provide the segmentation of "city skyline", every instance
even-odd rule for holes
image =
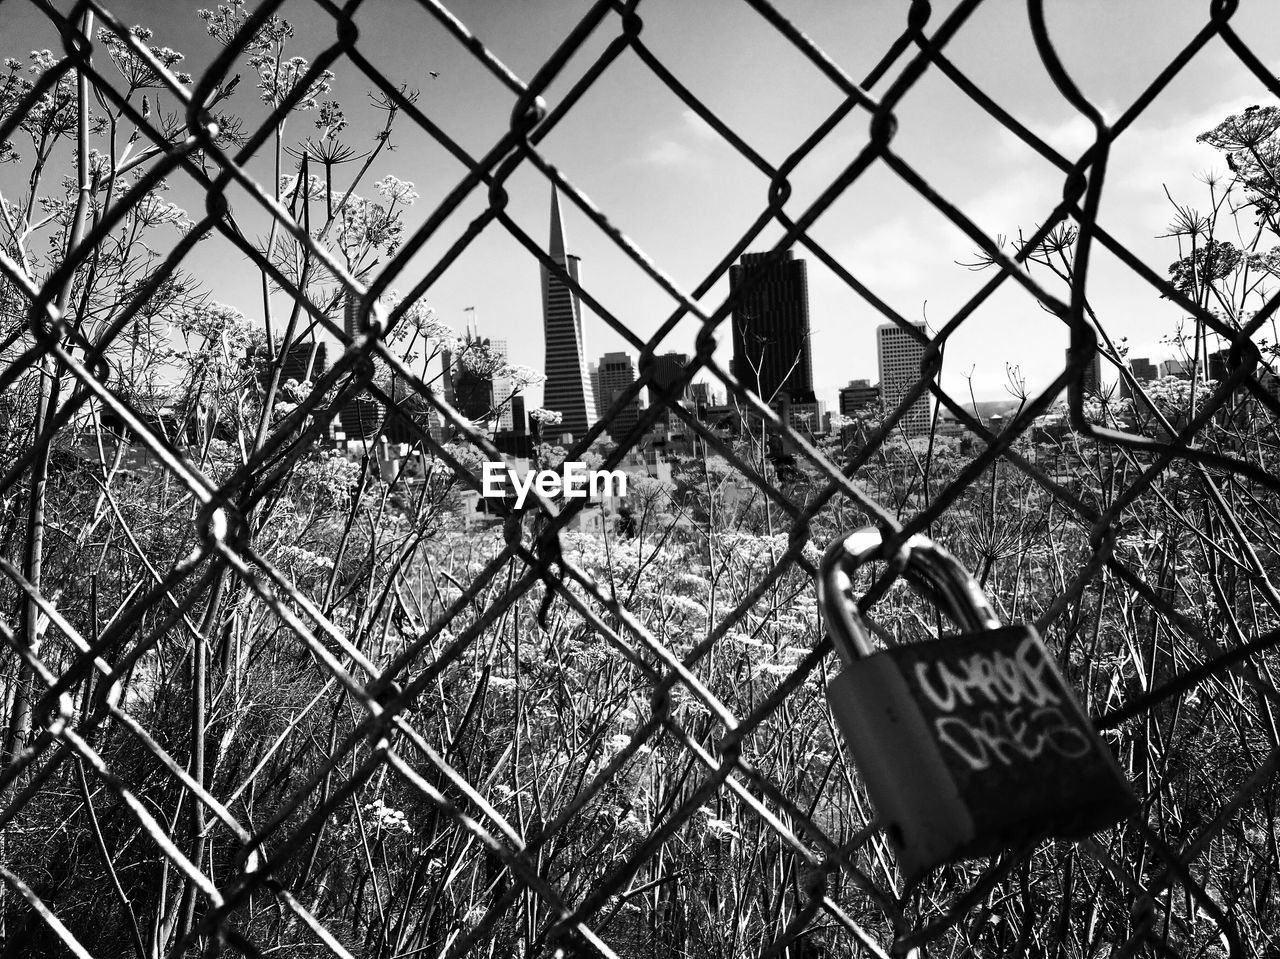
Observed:
[[[628,54],[611,67],[579,108],[538,146],[550,163],[685,292],[694,290],[769,201],[770,181]],[[743,18],[728,0],[706,0],[695,19],[658,4],[645,15],[643,41],[726,124],[776,167],[824,121],[840,96],[830,82],[761,18]],[[1110,167],[1126,173],[1108,180],[1103,219],[1122,242],[1158,271],[1177,257],[1176,243],[1163,237],[1175,212],[1168,198],[1197,207],[1205,203],[1204,171],[1223,168],[1218,154],[1195,138],[1227,115],[1266,99],[1266,90],[1224,45],[1210,43],[1113,147]],[[939,329],[991,276],[965,269],[976,246],[879,163],[811,227],[811,237],[903,318]],[[895,109],[897,150],[993,239],[1032,229],[1062,197],[1063,176],[936,74]],[[510,115],[513,94],[477,65],[466,47],[408,0],[387,0],[381,16],[360,18],[360,47],[421,95],[423,106],[471,157],[481,157],[507,129],[490,118]],[[1049,12],[1049,25],[1061,54],[1088,80],[1087,93],[1111,120],[1120,116],[1160,67],[1202,26],[1200,5],[1082,0],[1069,11]],[[961,31],[946,53],[979,87],[1049,145],[1074,158],[1091,142],[1091,128],[1044,76],[1024,17],[1001,18],[983,10],[983,29]],[[1006,396],[1006,363],[1017,367],[1033,389],[1060,373],[1067,328],[1008,283],[948,340],[943,385],[955,396],[967,396],[970,373],[977,398]],[[529,294],[530,251],[509,231],[491,225],[426,290],[423,302],[460,331],[467,305],[494,319],[485,332],[508,341],[512,357],[536,357],[541,335],[538,296]],[[875,376],[875,355],[862,345],[885,317],[819,260],[808,258],[815,392],[830,402],[849,379]],[[677,304],[562,190],[563,221],[589,270],[588,292],[644,340],[673,315]],[[532,18],[507,5],[461,0],[451,6],[525,83],[584,12],[569,0],[548,0]],[[853,74],[867,70],[903,24],[900,4],[876,2],[851,6],[788,0],[785,14]],[[1169,357],[1160,340],[1176,328],[1181,312],[1121,265],[1103,256],[1093,272],[1090,299],[1136,356]],[[389,174],[412,182],[420,198],[408,215],[407,230],[419,227],[467,173],[456,157],[411,123],[404,123],[369,170],[370,181]],[[794,219],[866,143],[868,116],[855,110],[790,174],[784,212]],[[121,17],[153,27],[156,41],[182,51],[195,73],[217,53],[191,6],[130,0],[115,7]],[[544,238],[548,174],[525,161],[504,185],[505,215],[529,237]],[[230,280],[243,255],[217,236],[200,245],[212,295],[262,324],[262,296]],[[487,189],[470,193],[393,284],[410,289],[489,205]],[[335,71],[332,94],[349,107],[346,140],[365,150],[382,120],[368,105],[369,79],[347,64]],[[11,55],[62,43],[38,10],[17,4],[5,15],[25,44]],[[311,55],[333,40],[324,18],[299,16],[306,6],[289,0],[278,11],[295,23],[297,49]],[[608,42],[601,34],[544,91],[554,108]],[[1245,36],[1275,37],[1276,7],[1245,4],[1232,21]],[[593,314],[583,330],[592,355],[636,346]],[[686,317],[655,349],[693,354],[698,322]],[[236,200],[237,214],[249,235],[265,237],[270,221],[256,203]],[[188,211],[201,209],[200,190],[175,176],[169,197]],[[696,301],[709,313],[729,296],[725,276]],[[718,360],[727,366],[733,348],[727,319],[715,331]],[[767,251],[782,237],[774,223],[749,248]],[[275,176],[269,162],[254,160],[247,172],[268,184]],[[1134,22],[1144,23],[1145,43],[1125,43]],[[763,53],[779,65],[765,76],[752,64]],[[231,106],[244,111],[248,83]],[[1117,372],[1104,363],[1103,382],[1115,381]],[[939,23],[952,5],[935,5]],[[340,186],[351,168],[335,170]]]

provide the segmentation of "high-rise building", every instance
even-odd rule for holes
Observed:
[[[619,396],[636,382],[636,372],[630,355],[624,352],[611,352],[601,357],[597,369],[598,386],[598,411],[602,416],[612,405]],[[609,425],[608,432],[615,440],[619,440],[635,427],[638,420],[639,410],[638,396],[632,396],[620,412],[616,413]]]
[[[561,431],[579,437],[587,432],[598,418],[587,367],[582,326],[582,310],[579,295],[558,276],[544,265],[542,272],[543,311],[546,349],[544,397],[543,407],[562,414]],[[549,256],[578,284],[579,256],[567,253],[558,193],[553,184],[551,203],[551,219]]]
[[[1189,361],[1178,359],[1171,359],[1162,362],[1160,365],[1160,373],[1161,377],[1175,377],[1181,379],[1188,380],[1192,379],[1193,364]]]
[[[877,328],[877,350],[881,392],[886,408],[892,412],[921,378],[921,368],[926,344],[893,323],[884,323]],[[917,399],[899,422],[899,426],[908,437],[917,436],[928,432],[931,412],[930,395],[926,392]],[[911,326],[925,337],[924,323],[915,323]]]
[[[442,351],[446,400],[463,415],[474,421],[485,420],[497,431],[511,431],[513,422],[511,404],[513,385],[511,379],[503,374],[508,354],[507,341],[480,337],[475,330],[468,328],[463,339],[463,348],[455,360],[449,351]]]
[[[839,413],[846,417],[853,417],[879,401],[881,391],[879,386],[871,386],[868,380],[864,379],[850,381],[847,386],[839,390]]]
[[[598,416],[602,415],[607,406],[604,399],[601,389],[598,364],[593,362],[588,362],[588,373],[592,394],[595,404]]]
[[[730,289],[735,303],[732,314],[733,349],[732,372],[738,381],[768,402],[784,393],[795,403],[814,403],[806,263],[786,251],[781,254],[743,254],[740,263],[730,267]]]
[[[493,403],[498,412],[495,429],[509,431],[513,429],[513,417],[511,407],[511,402],[514,385],[510,376],[502,375],[498,370],[493,377]],[[505,339],[489,339],[489,349],[492,355],[501,362],[502,367],[507,365],[509,359],[508,344]]]
[[[1086,394],[1097,394],[1101,387],[1101,354],[1095,350],[1084,370],[1083,389]],[[1071,363],[1071,352],[1069,348],[1065,354],[1067,365]]]
[[[494,407],[493,380],[491,374],[484,369],[484,365],[468,358],[468,351],[463,351],[453,372],[453,389],[455,397],[455,408],[461,415],[474,422],[480,422],[488,419]]]
[[[501,428],[494,434],[493,441],[496,448],[506,455],[524,458],[530,458],[533,454],[533,442],[529,432],[524,395],[516,394],[510,398],[509,409],[511,424],[510,428]]]
[[[695,407],[699,409],[713,405],[713,399],[711,391],[711,384],[704,381],[690,383],[690,396],[695,405]]]
[[[517,435],[526,435],[528,431],[528,421],[524,397],[517,394],[511,398],[510,408],[512,421],[511,432]]]

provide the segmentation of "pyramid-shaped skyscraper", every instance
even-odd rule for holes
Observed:
[[[546,351],[543,407],[562,414],[562,424],[548,431],[554,435],[572,433],[575,438],[582,436],[596,422],[597,414],[588,371],[582,327],[582,310],[579,295],[545,265],[541,268]],[[567,253],[557,188],[553,184],[549,255],[577,284],[579,257]]]

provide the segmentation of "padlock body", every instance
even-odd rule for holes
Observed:
[[[1079,838],[1113,823],[1133,809],[1134,800],[1108,748],[1096,734],[1033,628],[1024,625],[897,646],[856,662],[828,685],[827,699],[906,876],[914,878],[936,865],[992,854],[1004,848],[1048,837]]]

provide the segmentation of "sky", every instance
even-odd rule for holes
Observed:
[[[624,51],[541,144],[538,150],[685,292],[700,284],[768,204],[769,181],[673,94],[633,51]],[[770,164],[779,165],[841,103],[839,90],[745,0],[641,0],[642,42],[670,71]],[[1224,166],[1218,153],[1194,140],[1228,114],[1271,98],[1223,42],[1214,39],[1114,146],[1102,206],[1103,225],[1160,274],[1179,256],[1165,234],[1177,202],[1204,207],[1208,193],[1199,176]],[[966,269],[976,246],[888,168],[876,163],[817,220],[808,235],[907,320],[941,328],[992,275]],[[934,69],[900,103],[894,147],[921,175],[992,237],[1033,231],[1061,196],[1063,176],[985,113]],[[507,130],[516,97],[425,9],[411,0],[366,0],[355,11],[359,49],[393,81],[418,89],[420,108],[472,155],[483,155]],[[1077,0],[1047,4],[1050,33],[1067,68],[1109,119],[1117,117],[1204,24],[1209,4],[1202,0]],[[1036,52],[1022,1],[985,0],[948,46],[945,53],[977,86],[1059,151],[1075,157],[1091,142],[1091,126],[1057,93]],[[495,223],[427,290],[424,301],[458,331],[473,316],[482,334],[507,340],[513,362],[543,367],[540,267],[516,239]],[[1045,386],[1061,370],[1068,330],[1020,288],[1008,282],[948,340],[944,386],[956,396],[1006,397],[1007,369],[1014,366],[1032,389]],[[796,250],[808,263],[815,389],[829,404],[850,378],[877,378],[873,331],[885,318],[807,251]],[[585,0],[455,0],[446,6],[517,76],[527,83],[591,7]],[[565,197],[567,246],[581,257],[580,280],[619,321],[646,339],[673,314],[677,303]],[[860,80],[904,27],[905,0],[777,0],[774,5],[848,74]],[[1132,355],[1164,359],[1181,313],[1110,255],[1098,253],[1089,294],[1100,319],[1114,338],[1127,337]],[[412,182],[420,197],[407,218],[410,228],[422,223],[467,171],[428,135],[403,117],[367,182],[389,173]],[[218,52],[195,12],[207,2],[112,0],[107,5],[125,23],[151,26],[153,41],[185,52],[184,68],[195,74]],[[867,143],[869,114],[855,109],[794,172],[787,213],[798,217]],[[217,298],[260,320],[262,309],[245,255],[216,238],[200,245],[191,265]],[[526,162],[506,182],[512,218],[545,248],[551,187],[545,175]],[[19,56],[59,43],[31,4],[0,3],[0,54]],[[365,106],[372,83],[353,64],[339,62],[334,91],[352,123],[343,139],[366,150],[379,117]],[[393,285],[404,291],[421,279],[488,203],[480,190],[447,219]],[[1243,0],[1232,23],[1265,64],[1280,62],[1280,7],[1271,0]],[[333,19],[316,0],[289,0],[280,11],[297,29],[292,53],[311,58],[337,39]],[[622,30],[621,17],[609,14],[543,95],[552,109]],[[583,327],[589,359],[627,346],[622,335],[588,312]],[[688,316],[667,336],[660,348],[693,353],[699,322]],[[265,235],[267,220],[247,197],[231,197],[238,217]],[[259,115],[248,69],[231,107],[249,117]],[[710,313],[726,300],[727,280],[721,279],[699,302]],[[199,207],[192,185],[173,178],[173,199]],[[270,183],[272,158],[265,154],[249,164],[252,174]],[[783,236],[773,225],[750,248],[767,250]],[[929,24],[935,30],[956,3],[938,0]],[[907,62],[904,57],[870,93],[880,97]],[[721,325],[717,357],[728,364],[730,335]],[[305,133],[312,117],[298,115],[286,135]]]

